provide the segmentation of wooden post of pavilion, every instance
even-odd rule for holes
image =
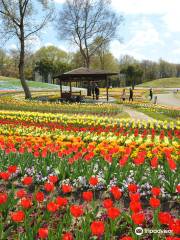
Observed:
[[[60,96],[62,99],[62,83],[60,79],[60,90],[61,96]]]
[[[71,78],[70,81],[70,98],[72,95],[72,89]]]
[[[109,100],[109,80],[107,75],[106,77],[106,91],[107,103]]]

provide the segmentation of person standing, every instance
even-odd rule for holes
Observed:
[[[95,88],[96,101],[97,99],[98,101],[100,92],[98,85],[96,83]]]
[[[151,87],[149,94],[150,98],[150,102],[152,100],[153,96],[152,88]]]
[[[93,82],[92,89],[93,101],[95,98],[95,86]]]
[[[123,89],[122,96],[122,98],[123,102],[124,102],[126,98],[126,94],[125,89]]]
[[[131,87],[130,90],[129,101],[132,100],[133,102],[133,91]]]

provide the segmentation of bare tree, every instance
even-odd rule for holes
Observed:
[[[0,0],[0,17],[1,31],[0,29],[1,37],[2,35],[6,41],[12,38],[17,38],[19,42],[20,47],[19,62],[19,75],[23,89],[25,93],[25,98],[31,98],[31,93],[27,84],[25,80],[24,72],[25,60],[25,44],[28,39],[39,32],[52,18],[53,14],[53,5],[51,0]],[[38,15],[38,19],[36,16],[41,10],[41,14]]]
[[[110,41],[117,36],[117,30],[123,19],[122,16],[117,15],[112,9],[111,5],[109,0],[66,0],[62,9],[59,14],[59,18],[57,22],[57,26],[60,39],[70,40],[77,45],[84,60],[85,66],[89,68],[90,64],[90,59],[103,44]],[[96,39],[101,39],[98,44],[94,44]]]

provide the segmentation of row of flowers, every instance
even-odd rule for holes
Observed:
[[[176,186],[179,181],[178,173],[179,171],[179,150],[173,147],[155,146],[152,144],[143,144],[139,146],[134,143],[127,146],[123,146],[113,143],[110,144],[105,141],[98,144],[94,142],[91,142],[87,144],[80,140],[73,138],[72,142],[61,141],[54,143],[47,141],[46,146],[44,143],[47,139],[41,139],[41,143],[38,138],[26,138],[15,137],[16,142],[14,143],[11,138],[0,138],[0,156],[2,160],[0,164],[1,170],[1,179],[9,179],[9,175],[5,170],[8,165],[18,164],[19,168],[18,174],[29,175],[34,176],[36,182],[43,182],[48,174],[57,174],[61,180],[67,180],[73,182],[79,188],[86,186],[88,177],[93,174],[98,175],[101,180],[100,183],[99,188],[105,188],[110,184],[115,183],[124,188],[129,182],[133,181],[138,182],[144,195],[148,195],[149,188],[154,185],[158,185],[160,180],[163,188],[163,197],[169,197],[176,192]]]
[[[109,239],[130,240],[137,239],[135,232],[136,227],[140,226],[144,228],[151,227],[155,229],[162,228],[166,234],[152,235],[144,234],[143,239],[159,239],[173,240],[178,239],[177,235],[180,234],[180,221],[177,217],[177,212],[165,211],[162,206],[163,203],[161,199],[162,189],[158,187],[153,187],[149,190],[151,194],[145,206],[137,184],[133,183],[128,184],[124,191],[116,185],[111,186],[107,191],[97,191],[96,187],[99,183],[98,177],[94,176],[89,177],[87,189],[75,195],[73,186],[66,183],[59,184],[59,180],[57,175],[49,175],[44,185],[40,185],[33,187],[33,178],[29,176],[25,177],[21,177],[21,184],[18,185],[13,179],[19,169],[16,165],[9,165],[6,170],[10,177],[1,179],[1,184],[4,188],[4,192],[0,194],[0,213],[1,226],[0,239],[8,239],[8,237],[15,239],[23,236],[29,239],[61,239],[65,240],[74,239],[104,239]],[[180,185],[177,185],[177,194],[180,193]]]
[[[77,114],[82,113],[104,115],[104,114],[109,115],[121,113],[122,109],[120,106],[116,105],[103,103],[103,104],[85,104],[76,103],[72,104],[56,103],[44,102],[28,100],[21,100],[8,97],[1,97],[0,100],[0,109],[15,110],[28,111],[45,112],[60,113],[58,112],[65,113],[72,113]]]
[[[100,126],[104,127],[113,126],[129,128],[140,128],[149,129],[147,128],[153,129],[153,128],[162,130],[163,129],[180,129],[180,123],[179,121],[175,122],[159,121],[153,120],[155,121],[135,121],[132,119],[119,119],[118,117],[114,117],[104,116],[103,117],[91,115],[81,114],[62,114],[44,113],[34,112],[12,111],[6,111],[2,110],[0,115],[0,119],[23,121],[39,123],[59,123],[62,125],[66,125],[70,124],[83,127],[84,126],[94,126],[92,127]]]

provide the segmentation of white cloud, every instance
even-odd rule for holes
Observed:
[[[11,50],[18,50],[18,45],[14,44],[10,44],[9,46],[8,44],[8,49]]]
[[[48,42],[43,45],[47,47],[50,46],[54,46],[54,44],[50,42]]]
[[[42,42],[38,36],[33,36],[29,38],[25,41],[26,46],[29,48],[32,48],[35,52],[37,50],[42,46]]]
[[[162,18],[166,25],[168,30],[171,32],[180,32],[180,24],[179,26],[180,19],[180,15],[178,11],[177,12],[177,8],[176,11],[172,12],[171,11],[163,16]],[[180,6],[179,4],[179,8],[180,10]]]
[[[55,2],[60,3],[64,3],[66,1],[64,0],[55,0]]]
[[[112,0],[112,6],[115,10],[124,14],[131,15],[131,14],[135,15],[139,14],[148,15],[158,15],[161,17],[167,28],[169,32],[180,32],[180,23],[179,25],[180,20],[180,16],[179,12],[180,6],[180,0]],[[59,3],[63,3],[66,1],[64,0],[55,0],[55,2]]]
[[[164,43],[161,38],[159,33],[156,29],[155,27],[147,18],[143,17],[144,18],[140,18],[137,22],[132,25],[131,26],[129,30],[130,37],[128,41],[126,41],[126,39],[124,44],[117,41],[113,41],[111,44],[111,51],[118,59],[120,55],[127,55],[125,54],[131,55],[140,60],[145,58],[144,54],[144,50],[147,49],[152,48],[152,50],[154,46],[164,46]]]
[[[134,57],[135,58],[140,60],[145,58],[145,56],[140,52],[138,48],[134,46],[132,47],[129,46],[129,42],[128,44],[121,44],[119,41],[115,40],[111,42],[110,49],[113,55],[118,59],[121,57],[119,56],[125,55],[129,55]]]
[[[125,14],[131,14],[138,15],[136,14],[151,15],[159,15],[162,19],[165,24],[166,24],[167,28],[170,32],[180,32],[180,24],[179,26],[180,18],[179,10],[180,8],[180,1],[178,0],[117,0],[112,0],[112,5],[116,10]]]
[[[180,7],[180,3],[179,0],[150,0],[152,1],[146,0],[112,0],[112,5],[115,9],[125,13],[126,14],[164,14],[168,13],[168,12],[176,9],[176,11],[178,11],[178,7]]]

